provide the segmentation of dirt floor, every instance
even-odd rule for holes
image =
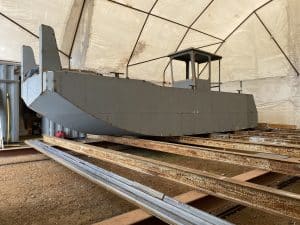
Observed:
[[[83,178],[51,160],[47,160],[40,156],[29,157],[38,161],[32,162],[27,162],[10,164],[8,165],[0,161],[0,225],[22,225],[31,224],[40,225],[61,224],[65,225],[72,224],[91,224],[131,210],[135,208],[133,205],[121,199],[113,194]],[[223,163],[207,161],[138,149],[122,149],[131,154],[146,156],[155,159],[227,176],[233,176],[249,170],[249,168],[238,167]],[[104,168],[147,185],[172,196],[188,191],[191,188],[149,175],[135,172],[97,160],[90,158],[82,157]],[[288,219],[277,216],[267,214],[253,209],[246,208],[227,217],[225,219],[237,224],[265,225],[272,224],[284,225],[300,224]],[[290,192],[300,193],[300,180],[287,188]]]

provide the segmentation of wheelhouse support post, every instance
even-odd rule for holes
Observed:
[[[221,60],[218,60],[219,66],[218,82],[219,92],[221,91]]]
[[[173,60],[171,60],[170,63],[171,76],[171,80],[173,86],[174,85],[174,81],[173,68]]]
[[[186,65],[186,80],[190,79],[189,78],[189,61],[185,61]]]
[[[166,70],[164,70],[163,75],[163,86],[165,86],[166,80]],[[170,58],[169,63],[170,64],[172,60],[172,58]]]
[[[192,78],[193,80],[193,89],[197,89],[196,84],[196,78],[195,63],[195,54],[193,50],[190,55],[191,61]]]
[[[208,57],[209,71],[208,78],[210,86],[211,84],[211,58],[209,55]]]
[[[129,74],[128,76],[129,70],[129,65],[126,66],[126,70],[125,77],[128,78],[129,78]]]

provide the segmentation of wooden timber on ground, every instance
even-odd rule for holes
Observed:
[[[260,129],[296,129],[297,127],[296,125],[282,124],[278,124],[262,123],[258,123],[258,124],[257,128]]]
[[[293,174],[296,176],[300,176],[300,158],[290,158],[286,156],[270,154],[267,153],[262,155],[261,153],[255,154],[250,154],[241,152],[237,152],[226,150],[215,149],[177,144],[158,141],[148,140],[139,138],[125,137],[119,137],[103,135],[104,136],[97,136],[100,138],[98,140],[121,144],[126,145],[158,151],[181,155],[184,156],[199,158],[207,160],[219,161],[236,165],[245,166],[287,174]]]
[[[241,135],[237,136],[237,135],[235,136],[230,136],[230,139],[238,139],[250,141],[255,143],[259,142],[264,143],[270,143],[282,145],[288,145],[292,144],[296,145],[300,145],[300,139],[281,138],[277,137],[267,137],[251,135]]]
[[[266,131],[258,130],[243,130],[239,131],[236,131],[232,134],[238,134],[236,135],[243,134],[249,134],[253,135],[258,134],[266,134],[266,135],[270,134],[272,137],[272,135],[285,136],[289,135],[300,136],[300,131],[298,130],[270,130]]]
[[[278,133],[280,134],[274,133],[267,133],[261,132],[259,133],[246,133],[232,134],[228,135],[231,137],[229,138],[235,138],[252,137],[273,138],[289,140],[290,141],[295,141],[299,140],[300,136],[300,135],[296,134],[286,134]]]
[[[287,155],[285,156],[300,158],[300,146],[280,146],[273,144],[258,143],[254,143],[242,140],[222,139],[206,138],[186,136],[181,136],[179,137],[175,137],[163,138],[162,140],[170,141],[178,143],[188,144],[201,146],[208,147],[213,147],[222,149],[227,150],[236,150],[241,151],[254,152],[271,153],[281,155]]]
[[[271,213],[289,217],[300,220],[300,195],[256,184],[234,180],[234,179],[205,172],[187,168],[176,165],[163,162],[129,154],[89,145],[67,140],[59,139],[54,137],[44,136],[43,140],[48,143],[72,150],[78,153],[88,155],[99,159],[105,161],[137,171],[168,179],[191,187],[199,191],[247,206],[262,210]]]

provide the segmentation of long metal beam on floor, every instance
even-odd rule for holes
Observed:
[[[279,190],[261,185],[245,182],[237,181],[231,178],[193,169],[188,168],[155,160],[129,154],[99,147],[80,143],[73,141],[56,138],[54,137],[44,136],[43,140],[48,143],[58,146],[86,155],[137,171],[160,177],[189,186],[205,193],[247,206],[262,210],[267,212],[300,220],[300,195],[295,193]]]
[[[254,154],[250,154],[224,150],[184,145],[158,141],[148,140],[139,138],[127,137],[119,137],[103,135],[102,136],[98,136],[99,140],[142,148],[185,156],[194,157],[207,160],[219,161],[236,165],[245,166],[267,170],[287,174],[292,174],[296,176],[300,176],[300,160],[297,158],[290,158],[286,156],[277,155],[271,154],[267,154],[261,155],[260,153]]]
[[[125,199],[155,216],[168,224],[189,225],[196,225],[200,224],[205,225],[212,224],[219,225],[217,224],[229,225],[230,223],[197,209],[182,203],[162,193],[136,182],[130,180],[96,166],[88,162],[57,149],[37,140],[31,140],[26,142],[37,150],[84,177]]]
[[[272,154],[287,155],[285,156],[300,158],[300,145],[299,148],[287,146],[281,146],[268,144],[258,143],[253,143],[244,141],[236,141],[229,139],[217,139],[197,137],[185,136],[181,136],[179,137],[172,137],[162,138],[162,140],[170,141],[178,143],[189,144],[208,147],[214,147],[224,149],[244,151],[255,152],[274,153]]]
[[[152,216],[146,212],[141,209],[137,209],[130,211],[113,217],[100,222],[95,223],[92,225],[112,225],[110,224],[119,225],[130,225],[142,222],[143,221],[151,218]],[[194,191],[189,191],[174,197],[175,199],[184,203],[191,203],[198,200],[203,199],[208,196],[208,195],[202,192],[192,190]],[[269,172],[262,170],[253,170],[246,172],[233,177],[231,178],[240,181],[247,181],[264,175],[268,173],[270,173]]]

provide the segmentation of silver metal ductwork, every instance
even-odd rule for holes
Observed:
[[[20,65],[16,63],[6,62],[0,62],[0,113],[1,133],[3,137],[4,142],[19,142],[19,106],[20,92],[19,94],[20,86],[19,80],[20,74]]]

